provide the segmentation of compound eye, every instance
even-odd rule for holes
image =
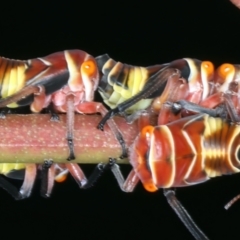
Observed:
[[[141,132],[141,136],[143,137],[147,136],[145,137],[148,137],[153,133],[154,129],[154,127],[150,125],[148,125],[144,127]]]
[[[214,66],[212,62],[208,61],[203,61],[202,64],[202,66],[209,75],[212,74],[213,74],[214,70]]]
[[[230,73],[234,73],[234,71],[235,67],[231,64],[225,63],[227,64],[223,64],[219,67],[218,72],[218,73],[222,79],[225,79]]]
[[[83,62],[81,66],[82,71],[89,76],[91,76],[95,75],[97,71],[97,67],[96,63],[92,60],[88,60],[88,61]]]

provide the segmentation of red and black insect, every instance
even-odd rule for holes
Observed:
[[[196,104],[190,102],[185,99],[182,99],[175,103],[173,107],[175,110],[173,111],[179,111],[183,110],[197,113],[198,112],[210,114],[212,116],[220,116],[225,118],[227,117],[234,122],[240,122],[240,80],[239,76],[240,70],[240,65],[232,64],[225,63],[218,67],[215,72],[213,80],[210,83],[210,91],[209,96],[202,100],[200,103]]]
[[[163,117],[163,113],[159,115],[160,110],[164,104],[168,101],[174,102],[181,99],[185,99],[198,104],[210,94],[210,84],[213,79],[214,73],[214,67],[212,63],[208,61],[203,61],[188,58],[176,60],[170,63],[166,64],[152,66],[145,68],[132,66],[115,62],[115,61],[104,55],[96,58],[98,63],[99,68],[103,74],[99,84],[99,91],[103,98],[105,103],[112,108],[108,113],[101,121],[98,126],[99,129],[103,129],[104,125],[108,119],[119,113],[131,114],[126,120],[131,121],[139,117],[143,110],[149,109],[152,114],[159,117],[158,122],[166,123],[166,116]],[[145,73],[141,75],[133,74],[136,72]],[[170,119],[167,121],[172,121],[175,119]]]
[[[129,150],[129,159],[130,163],[133,167],[125,181],[119,166],[115,163],[114,159],[110,159],[111,169],[121,189],[126,192],[132,192],[140,180],[147,191],[154,192],[161,188],[165,189],[164,193],[169,203],[188,229],[196,239],[208,239],[196,225],[176,197],[174,192],[171,188],[191,186],[197,184],[202,183],[213,177],[232,174],[240,172],[240,126],[226,121],[221,118],[215,118],[205,114],[198,114],[185,117],[165,125],[153,126],[149,125],[142,129],[140,133]]]
[[[81,50],[66,50],[64,51],[51,54],[45,57],[32,59],[24,61],[0,58],[0,78],[1,84],[0,95],[2,99],[0,101],[0,107],[16,108],[22,106],[30,105],[31,112],[39,112],[44,108],[48,107],[51,103],[54,110],[67,113],[67,140],[70,152],[68,160],[75,159],[73,147],[74,112],[89,114],[100,112],[103,116],[108,112],[102,104],[94,101],[94,94],[97,88],[99,81],[99,74],[96,62],[92,56]],[[122,137],[113,121],[107,123],[121,144],[123,142]],[[125,150],[123,145],[123,156]]]
[[[198,112],[204,112],[216,116],[220,115],[220,116],[225,114],[229,119],[234,122],[240,124],[240,80],[239,76],[240,70],[240,65],[234,64],[225,63],[220,66],[215,72],[214,82],[213,82],[211,94],[200,106],[196,106],[184,101],[180,101],[177,103],[177,109],[180,105],[180,108],[191,110]],[[227,209],[240,198],[239,195],[232,199],[229,203],[225,205],[225,209]]]
[[[108,112],[101,102],[94,102],[94,94],[97,88],[99,81],[99,74],[96,62],[92,56],[81,50],[66,50],[66,51],[54,53],[44,57],[27,60],[16,60],[0,57],[0,108],[6,107],[17,109],[22,106],[30,106],[31,111],[35,113],[41,112],[45,108],[50,106],[55,111],[67,114],[67,141],[70,151],[68,160],[75,159],[73,142],[74,134],[74,112],[87,114],[100,113],[104,115]],[[25,172],[25,176],[23,186],[19,193],[3,180],[2,181],[3,188],[7,188],[12,195],[17,199],[21,199],[29,196],[36,177],[36,171],[31,169],[36,169],[40,167],[35,164],[35,168],[31,165],[26,164],[21,166]],[[89,184],[79,165],[74,163],[66,165],[62,171],[71,173],[81,187],[91,186],[91,180]],[[46,171],[51,177],[46,176],[45,184],[51,182],[48,187],[45,187],[46,191],[46,196],[50,195],[53,180],[47,180],[48,178],[53,179],[59,175],[54,173],[53,169],[59,169],[58,165],[44,164]],[[126,153],[123,139],[114,121],[112,120],[107,123],[122,146],[124,157]],[[9,164],[9,171],[16,170],[16,166]],[[98,164],[97,168],[101,173],[101,168]],[[17,176],[19,171],[15,171]],[[92,176],[97,176],[94,172]]]
[[[150,191],[155,191],[159,188],[166,188],[183,186],[187,186],[188,180],[188,175],[190,180],[189,185],[200,183],[216,175],[220,175],[239,172],[238,167],[229,167],[224,173],[224,166],[231,165],[229,150],[225,152],[225,143],[226,133],[222,132],[221,127],[227,131],[229,141],[235,141],[235,163],[237,164],[240,158],[239,135],[239,128],[236,123],[233,128],[237,133],[236,137],[231,129],[227,130],[231,126],[221,118],[213,118],[206,115],[198,115],[184,118],[190,114],[207,111],[214,116],[229,113],[232,120],[237,123],[236,117],[239,107],[235,103],[238,101],[233,97],[239,88],[239,83],[236,84],[235,76],[231,79],[225,74],[230,71],[227,65],[221,65],[215,73],[213,64],[209,62],[190,59],[184,59],[175,61],[169,64],[164,64],[164,67],[160,69],[158,73],[150,77],[147,82],[145,87],[151,82],[158,80],[162,87],[161,92],[151,100],[147,115],[154,113],[159,117],[155,124],[160,126],[149,126],[143,129],[140,135],[135,141],[129,152],[129,156],[130,162],[133,166],[133,170],[125,181],[117,165],[111,159],[110,166],[120,186],[124,191],[131,192],[134,188],[139,180],[143,182],[145,187]],[[195,224],[175,196],[173,191],[166,190],[165,193],[170,204],[175,211],[196,239],[208,239]],[[128,107],[140,100],[144,99],[150,95],[151,91],[157,91],[156,82],[152,85],[156,88],[151,90],[144,88],[129,99],[116,106],[104,118],[99,124],[99,128],[102,128],[106,120],[117,113],[125,111]],[[201,143],[205,140],[206,143],[213,142],[212,147],[206,147]],[[213,161],[209,162],[210,168],[204,165],[208,157]],[[196,170],[196,166],[200,167],[202,163],[205,168]],[[223,162],[223,168],[216,168],[220,165],[219,161]],[[174,130],[169,130],[168,123],[172,126]],[[173,109],[180,103],[181,108]],[[146,121],[142,120],[142,126],[146,125]],[[132,114],[136,113],[138,109],[133,109]],[[157,181],[158,178],[163,181],[161,184]],[[232,146],[230,142],[228,146],[230,150]],[[220,154],[221,151],[225,153],[224,156]],[[186,182],[184,178],[183,173],[185,174]],[[216,153],[218,148],[220,152]],[[219,153],[222,157],[219,159]],[[224,106],[220,105],[224,102]],[[201,155],[202,160],[199,159]],[[217,123],[219,128],[216,127]]]

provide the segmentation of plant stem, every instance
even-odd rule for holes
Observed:
[[[59,114],[60,120],[59,122],[50,121],[50,114],[36,114],[22,115],[8,114],[5,119],[0,119],[0,163],[42,163],[46,159],[52,159],[56,163],[68,163],[67,159],[69,152],[66,139],[66,114]],[[70,162],[85,163],[92,163],[107,162],[109,157],[118,158],[121,154],[121,149],[120,145],[106,124],[104,131],[98,130],[96,127],[102,117],[98,115],[87,115],[75,114],[74,139],[74,148],[76,159]],[[138,134],[137,125],[136,123],[129,125],[122,117],[116,117],[115,120],[126,142],[128,148]],[[119,161],[121,163],[128,163],[127,159]]]

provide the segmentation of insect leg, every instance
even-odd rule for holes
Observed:
[[[6,114],[15,114],[17,112],[16,109],[11,109],[7,107],[3,107],[5,108],[1,108],[0,113],[0,117],[1,119],[5,119],[6,118]]]
[[[7,191],[11,196],[17,200],[20,200],[29,197],[31,193],[36,177],[37,173],[37,168],[36,164],[26,164],[22,170],[20,171],[24,170],[24,172],[20,172],[10,171],[6,174],[5,175],[10,178],[17,179],[23,179],[23,177],[24,175],[24,179],[22,186],[18,192],[18,190],[15,186],[6,180],[1,176],[0,177],[0,187],[1,187]],[[19,174],[20,173],[24,173],[25,174],[22,176],[17,174]],[[8,164],[6,164],[6,168],[8,166]],[[9,165],[13,165],[14,164],[9,164]]]
[[[54,170],[54,165],[52,160],[50,158],[49,160],[45,160],[43,165],[42,166],[41,179],[42,177],[41,188],[40,193],[42,197],[49,197],[52,191],[52,190],[54,183],[54,179],[55,175]]]
[[[134,170],[131,171],[128,176],[126,180],[125,180],[120,168],[118,164],[117,164],[115,159],[111,158],[109,158],[109,162],[110,168],[118,183],[118,184],[122,191],[127,192],[132,192],[135,188],[139,181],[140,181],[136,174]]]
[[[55,111],[54,106],[52,102],[51,101],[48,107],[47,105],[46,112],[49,113],[51,115],[51,119],[50,120],[55,122],[59,122],[60,120],[59,116]]]
[[[233,198],[226,204],[225,204],[224,208],[227,210],[236,202],[240,199],[240,194],[239,194]]]
[[[120,114],[121,115],[122,115],[128,124],[132,124],[136,119],[138,122],[138,128],[141,129],[146,126],[149,125],[156,125],[158,116],[151,110],[153,109],[148,108],[147,109],[141,110],[136,111],[129,115],[125,114],[125,112]]]
[[[73,135],[74,129],[74,118],[75,114],[74,109],[74,96],[73,94],[69,94],[67,97],[67,111],[66,115],[67,119],[67,139],[69,150],[69,157],[67,159],[68,161],[73,160],[75,159],[74,148],[73,139],[74,133]]]
[[[208,108],[185,100],[181,100],[173,103],[165,103],[171,105],[171,108],[174,113],[179,113],[182,109],[197,113],[205,113],[213,117],[218,117],[218,116],[225,119],[227,117],[226,114],[228,113],[230,117],[231,120],[236,123],[239,122],[240,122],[240,117],[237,112],[235,107],[230,96],[227,94],[225,94],[224,97],[224,106],[222,105],[217,106],[215,109]]]
[[[143,110],[138,110],[129,115],[128,115],[124,112],[119,114],[122,116],[123,116],[128,124],[132,124],[135,120],[139,119],[140,115],[141,117],[143,113],[147,111],[145,109]]]
[[[6,107],[9,103],[10,104],[14,102],[17,102],[23,98],[30,95],[31,94],[40,92],[39,91],[39,87],[37,86],[27,86],[17,93],[8,97],[1,99],[0,100],[0,108]]]
[[[109,127],[113,133],[120,144],[122,149],[122,156],[121,154],[120,158],[124,159],[123,158],[127,157],[127,148],[121,132],[120,131],[118,127],[113,119],[109,119],[107,123]],[[107,113],[107,109],[101,104],[103,103],[100,103],[98,109],[98,110],[101,114],[102,116]]]
[[[26,164],[25,175],[23,184],[20,190],[20,195],[21,193],[22,198],[26,198],[30,196],[31,194],[32,189],[36,178],[37,172],[37,165],[35,164]]]
[[[178,200],[175,195],[175,191],[169,189],[165,189],[163,190],[165,197],[166,197],[169,204],[178,216],[185,226],[193,236],[196,240],[207,240],[208,238],[198,227],[195,223],[191,217],[182,205]]]
[[[65,165],[67,166],[66,167],[72,176],[79,186],[80,188],[85,189],[92,187],[97,181],[103,173],[104,172],[110,167],[110,164],[101,164],[101,163],[96,166],[94,170],[88,178],[88,180],[86,177],[84,173],[79,165],[75,163],[69,163]]]
[[[197,113],[205,113],[213,117],[215,117],[220,116],[224,118],[225,116],[225,108],[221,107],[220,106],[214,109],[209,108],[201,106],[198,104],[194,103],[184,100],[179,100],[179,101],[172,103],[169,102],[166,104],[171,105],[171,109],[173,112],[174,113],[178,113],[182,110],[186,110]]]
[[[0,119],[5,119],[6,117],[7,107],[6,109],[5,107],[1,109],[0,114]]]
[[[84,102],[75,107],[75,110],[80,113],[83,113],[90,114],[98,112],[99,113],[103,116],[107,113],[108,110],[106,109],[102,103],[98,102]],[[127,157],[127,148],[121,132],[113,119],[109,119],[107,122],[107,123],[109,127],[120,144],[122,149],[122,154],[119,158],[123,158]]]

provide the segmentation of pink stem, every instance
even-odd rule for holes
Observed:
[[[13,163],[17,162],[30,163],[43,163],[44,159],[51,159],[57,163],[66,163],[69,151],[66,139],[66,114],[59,114],[60,120],[59,122],[54,122],[50,121],[50,115],[46,114],[38,114],[20,115],[8,114],[5,119],[0,119],[0,163]],[[121,154],[121,147],[107,125],[105,127],[103,132],[97,129],[96,127],[102,117],[98,115],[85,115],[75,114],[74,133],[74,148],[76,159],[72,162],[85,163],[92,163],[107,162],[109,157],[118,158]],[[123,118],[117,117],[115,119],[117,125],[122,133],[128,147],[134,140],[138,133],[137,123],[127,124]],[[127,160],[120,162],[127,163]]]

